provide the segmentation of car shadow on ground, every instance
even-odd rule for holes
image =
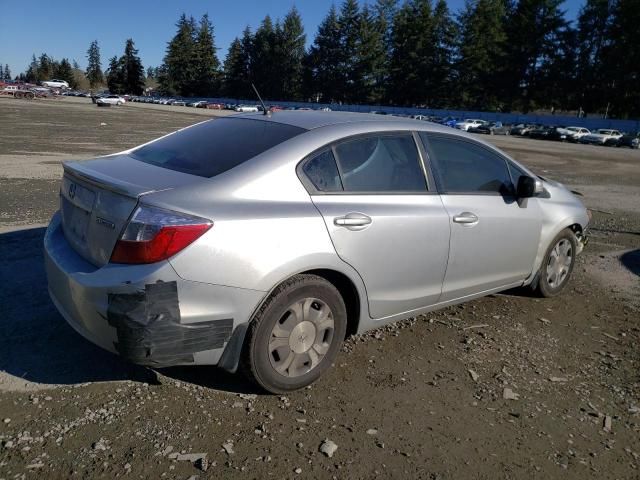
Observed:
[[[624,267],[637,276],[640,276],[640,249],[636,249],[625,253],[620,257],[620,261]]]
[[[131,380],[153,384],[159,382],[154,370],[133,365],[87,341],[73,330],[56,310],[48,295],[43,254],[43,239],[46,228],[26,228],[0,234],[0,276],[2,283],[0,290],[0,389],[12,389],[10,385],[1,385],[23,380],[40,384],[59,384],[68,385],[106,381]],[[233,375],[213,367],[186,367],[161,370],[162,375],[220,390],[235,392],[250,392],[253,388],[239,375]]]

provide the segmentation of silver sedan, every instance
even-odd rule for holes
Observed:
[[[51,298],[64,318],[85,338],[133,362],[154,367],[177,365],[217,365],[234,373],[239,367],[257,384],[270,392],[286,392],[309,385],[331,366],[346,335],[363,332],[394,321],[514,287],[531,286],[543,296],[558,295],[568,283],[576,257],[585,245],[589,214],[580,201],[561,184],[537,176],[499,150],[463,132],[416,120],[349,113],[284,111],[271,114],[243,114],[200,123],[128,151],[88,161],[65,163],[60,195],[60,209],[53,217],[45,237],[46,267]]]

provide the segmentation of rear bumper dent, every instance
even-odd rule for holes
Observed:
[[[71,247],[63,235],[58,213],[49,224],[45,238],[45,261],[50,295],[58,311],[75,330],[91,342],[134,363],[155,367],[202,364],[217,365],[234,330],[240,325],[248,322],[254,309],[264,296],[264,292],[189,281],[179,277],[167,261],[146,265],[108,265],[98,268],[82,259]]]

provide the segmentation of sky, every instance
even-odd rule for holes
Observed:
[[[219,60],[224,61],[228,47],[235,37],[240,35],[247,24],[254,30],[268,13],[274,19],[283,17],[294,4],[302,16],[308,44],[312,42],[319,24],[332,4],[341,5],[341,0],[204,0],[127,0],[111,0],[105,3],[74,0],[55,2],[48,0],[0,0],[0,65],[8,64],[14,76],[26,70],[33,54],[47,53],[58,61],[64,57],[77,61],[82,68],[86,68],[86,52],[92,40],[99,40],[103,70],[113,55],[122,56],[126,39],[132,37],[145,67],[161,65],[167,43],[176,32],[175,23],[183,12],[198,19],[207,12],[214,26]],[[584,0],[566,0],[563,6],[570,20],[574,19]],[[452,13],[459,11],[464,4],[464,0],[447,0]]]

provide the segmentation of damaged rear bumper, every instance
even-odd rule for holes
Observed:
[[[76,331],[92,342],[135,363],[156,367],[200,364],[215,365],[219,363],[227,345],[238,351],[237,341],[230,342],[234,331],[244,332],[244,328],[236,329],[249,320],[255,308],[264,296],[264,292],[189,281],[179,277],[167,261],[146,265],[126,265],[108,264],[99,268],[86,261],[72,249],[63,234],[58,213],[51,221],[45,236],[45,261],[50,295],[57,309]],[[225,367],[232,368],[239,351],[225,353]]]

